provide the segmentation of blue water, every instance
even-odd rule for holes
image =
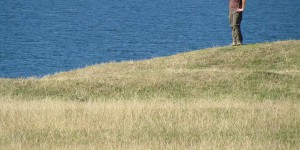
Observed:
[[[228,0],[219,0],[213,1],[205,0],[92,0],[0,0],[0,77],[11,78],[35,76],[39,77],[58,72],[80,68],[94,64],[115,61],[138,60],[171,55],[178,53],[215,46],[229,45],[231,38],[227,15],[228,11]],[[300,39],[300,0],[283,1],[275,0],[248,0],[242,23],[242,28],[245,44],[293,39]]]

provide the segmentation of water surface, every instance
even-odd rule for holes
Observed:
[[[201,0],[125,0],[41,0],[0,0],[0,77],[7,77],[11,78],[35,76],[39,77],[57,72],[66,71],[94,64],[115,61],[137,60],[172,55],[178,53],[215,46],[229,45],[231,38],[227,15],[228,11],[228,0],[219,0],[215,1]],[[266,1],[256,0],[248,0],[242,24],[242,29],[244,36],[244,42],[247,44],[272,41],[294,39],[300,39],[300,0],[283,1],[271,0]]]

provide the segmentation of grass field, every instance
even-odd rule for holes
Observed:
[[[247,45],[242,47],[219,47],[179,54],[172,56],[148,60],[101,64],[72,71],[59,73],[41,78],[15,79],[0,79],[0,149],[300,149],[300,41],[282,41],[278,42]]]

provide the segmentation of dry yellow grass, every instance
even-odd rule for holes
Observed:
[[[248,45],[241,47],[220,47],[180,54],[167,57],[141,61],[103,64],[92,66],[77,70],[50,75],[42,78],[16,79],[0,79],[0,149],[181,149],[300,149],[300,41],[283,41],[279,42]]]
[[[32,101],[1,101],[0,112],[0,148],[5,149],[300,149],[299,139],[300,111],[298,102],[276,102],[272,101],[256,102],[247,102],[227,100],[217,101],[198,100],[186,102],[156,101],[147,102],[135,100],[131,101],[91,102],[66,102],[58,100],[45,100],[43,101],[36,100]]]

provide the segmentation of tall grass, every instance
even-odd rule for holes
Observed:
[[[0,79],[0,149],[300,149],[300,41],[282,41],[278,42],[248,45],[241,47],[221,47],[179,54],[172,56],[141,61],[103,64],[96,65],[73,71],[59,73],[41,78],[15,79]]]
[[[58,100],[49,100],[41,101],[36,100],[32,101],[25,101],[1,102],[0,111],[0,148],[5,149],[115,149],[300,149],[299,139],[300,111],[298,102],[276,102],[272,101],[258,102],[249,102],[226,100],[218,101],[198,100],[186,102],[156,101],[147,102],[138,100],[128,101],[92,102],[66,102]]]

